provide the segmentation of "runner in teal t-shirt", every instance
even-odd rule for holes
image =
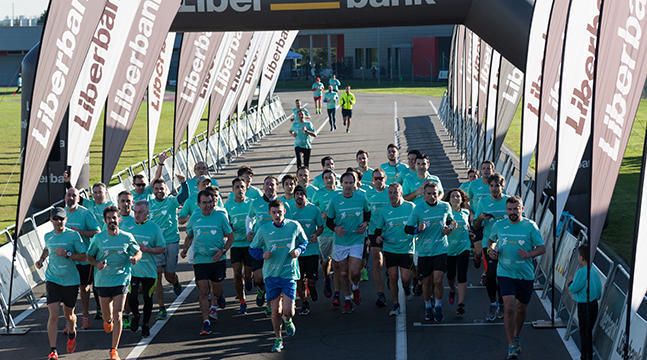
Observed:
[[[290,174],[285,174],[281,180],[281,184],[285,194],[278,198],[286,204],[288,209],[292,210],[296,204],[295,203],[294,192],[297,185],[297,180],[295,176]],[[289,212],[286,216],[290,217]]]
[[[246,187],[246,198],[251,201],[258,198],[261,198],[263,195],[262,191],[257,187],[252,184],[254,174],[252,168],[247,166],[241,166],[237,171],[237,177],[238,177],[244,180]],[[234,197],[234,194],[230,192],[227,199]]]
[[[132,276],[128,300],[129,308],[133,316],[130,325],[131,330],[136,331],[140,323],[139,300],[140,289],[144,301],[143,314],[143,321],[141,324],[142,336],[146,337],[150,335],[150,321],[153,305],[153,295],[157,278],[157,271],[156,256],[165,251],[165,241],[161,230],[158,225],[148,220],[149,210],[149,202],[144,200],[134,203],[134,214],[135,224],[129,231],[135,238],[139,245],[142,252],[142,259],[132,267]]]
[[[376,287],[377,295],[377,306],[380,307],[386,306],[386,301],[384,285],[384,258],[381,243],[376,243],[374,235],[375,222],[379,217],[379,211],[389,203],[388,189],[385,187],[386,177],[384,170],[381,168],[377,168],[369,173],[373,185],[366,190],[366,196],[372,216],[369,223],[368,232],[370,249],[370,253],[373,262],[372,269],[373,280]]]
[[[341,87],[341,82],[337,79],[335,74],[333,74],[331,78],[329,80],[329,86],[332,86],[334,91],[337,92],[338,92],[340,87]]]
[[[453,217],[456,223],[456,227],[451,231],[447,237],[448,241],[447,274],[448,284],[450,288],[449,297],[449,303],[453,305],[456,295],[456,288],[458,288],[458,305],[456,311],[456,315],[461,318],[465,313],[465,306],[464,301],[467,288],[467,275],[473,234],[472,234],[470,225],[471,223],[468,198],[464,191],[457,189],[451,189],[445,196],[444,201],[448,202],[452,208]],[[482,252],[478,251],[476,255],[480,258]]]
[[[206,189],[211,189],[216,195],[217,199],[216,210],[224,210],[224,204],[221,197],[219,191],[217,187],[211,187],[212,178],[202,175],[204,176],[200,176],[198,184],[198,192],[193,193],[189,195],[187,199],[184,203],[178,215],[178,224],[185,224],[189,219],[192,214],[199,211],[198,201],[197,197],[199,192]]]
[[[340,277],[340,291],[345,296],[344,305],[344,313],[353,312],[353,302],[359,306],[361,299],[359,285],[364,245],[364,241],[370,218],[370,211],[368,203],[364,194],[356,190],[357,182],[356,174],[352,172],[347,172],[342,175],[342,192],[334,197],[328,206],[326,226],[335,232],[332,258],[335,266],[335,273],[347,273],[349,277]]]
[[[328,86],[328,92],[325,93],[323,100],[326,104],[328,119],[330,128],[330,132],[336,130],[336,114],[337,108],[339,101],[339,97],[338,93],[334,90],[332,86]]]
[[[57,358],[57,327],[52,325],[58,324],[60,302],[64,305],[64,316],[66,320],[66,329],[68,334],[67,349],[68,354],[74,352],[76,348],[76,316],[74,316],[74,309],[78,295],[80,280],[74,260],[85,260],[87,250],[78,233],[65,227],[66,221],[66,213],[63,208],[57,207],[50,212],[50,220],[54,230],[45,235],[43,251],[39,259],[35,263],[36,269],[41,269],[45,259],[50,259],[45,273],[48,310],[49,315],[48,322],[48,335],[51,351],[48,358]]]
[[[185,242],[181,254],[182,258],[186,258],[189,247],[193,246],[194,252],[193,266],[195,278],[199,292],[199,302],[202,319],[202,328],[199,335],[208,335],[211,331],[210,312],[215,309],[210,309],[209,293],[213,287],[212,298],[218,299],[223,296],[222,282],[226,276],[226,255],[234,241],[233,232],[226,214],[215,210],[216,197],[213,192],[204,189],[198,195],[200,210],[192,215],[187,225]]]
[[[323,177],[323,173],[327,170],[333,171],[334,174],[335,164],[334,159],[330,156],[324,156],[321,160],[322,173],[314,178],[311,184],[320,189],[326,186],[325,185]],[[335,175],[339,183],[339,176],[335,174]]]
[[[310,113],[309,112],[305,106],[302,106],[300,99],[296,99],[295,102],[295,106],[292,110],[292,115],[293,115],[290,121],[294,121],[298,119],[298,114],[300,111],[304,112],[305,117],[310,117]]]
[[[488,241],[494,245],[488,248],[488,256],[498,260],[497,271],[498,287],[504,302],[504,324],[505,332],[508,343],[508,358],[517,358],[521,351],[519,334],[524,323],[527,306],[533,294],[534,268],[533,258],[545,254],[545,246],[539,230],[535,222],[523,217],[523,203],[521,198],[516,195],[506,200],[506,206],[507,218],[499,221],[493,225]],[[490,179],[490,184],[494,183],[495,174]],[[503,183],[502,176],[498,182]]]
[[[315,193],[319,188],[311,184],[310,183],[310,172],[308,168],[304,166],[298,168],[296,174],[297,180],[297,184],[301,186],[306,188],[308,200],[309,198],[312,203]]]
[[[380,210],[377,214],[373,214],[372,217],[377,219],[373,222],[375,227],[373,238],[375,243],[382,244],[389,278],[389,286],[393,305],[389,315],[394,317],[400,313],[400,306],[398,298],[398,280],[400,277],[407,297],[410,291],[411,268],[413,264],[413,257],[414,247],[413,236],[405,233],[405,227],[409,217],[416,206],[412,203],[404,200],[402,196],[402,188],[400,184],[395,183],[390,185],[388,189],[389,203]]]
[[[111,357],[118,358],[117,351],[122,330],[122,314],[126,299],[126,295],[131,278],[131,266],[137,263],[142,258],[142,253],[137,242],[131,234],[120,230],[119,225],[121,219],[117,207],[107,207],[104,213],[104,219],[107,226],[107,230],[96,235],[91,243],[87,253],[89,262],[95,267],[95,283],[100,299],[104,324],[104,330],[108,333],[112,333]]]
[[[362,174],[361,184],[361,188],[367,191],[371,188],[372,183],[373,179],[372,177],[372,173],[374,169],[368,166],[368,162],[369,156],[368,152],[363,150],[359,150],[356,154],[356,159],[358,166],[354,169],[358,171]]]
[[[416,252],[419,256],[417,265],[418,275],[422,277],[423,293],[425,304],[425,321],[433,319],[439,323],[443,318],[442,304],[443,292],[443,277],[447,267],[447,235],[456,226],[450,205],[445,202],[439,200],[439,189],[435,183],[427,183],[424,187],[424,201],[419,203],[409,217],[405,230],[408,234],[417,235],[415,246]],[[432,303],[432,288],[434,298]]]
[[[332,268],[332,257],[334,234],[326,225],[324,231],[318,239],[322,262],[322,269],[324,276],[325,285],[324,290],[324,295],[328,298],[332,296],[333,289],[331,276]],[[326,212],[331,201],[339,192],[336,182],[336,175],[330,170],[325,170],[323,174],[323,178],[325,182],[325,186],[318,189],[312,199],[312,203],[319,208],[322,214],[322,219],[325,223],[327,216]],[[340,289],[335,289],[337,293]]]
[[[308,240],[308,244],[306,250],[302,253],[298,259],[300,271],[300,278],[297,284],[297,289],[299,296],[302,301],[300,315],[308,315],[310,312],[310,304],[308,300],[317,301],[318,297],[316,286],[316,282],[318,279],[320,256],[318,237],[323,233],[324,227],[324,223],[319,208],[307,200],[306,189],[298,185],[294,192],[295,205],[292,208],[289,215],[291,219],[297,221],[302,227]]]
[[[234,241],[231,250],[231,262],[234,275],[234,285],[240,305],[239,306],[239,314],[245,314],[247,309],[246,299],[244,290],[251,291],[253,286],[252,279],[252,273],[260,268],[260,263],[252,258],[249,252],[249,239],[247,238],[246,219],[250,209],[251,200],[246,197],[247,190],[245,181],[241,178],[235,178],[232,182],[232,192],[233,196],[230,196],[225,204],[229,217],[230,224],[232,228]]]
[[[312,124],[301,110],[298,114],[298,118],[293,122],[289,132],[295,138],[294,145],[295,154],[296,158],[297,168],[303,166],[309,167],[310,156],[312,148],[312,138],[317,137],[317,133]]]
[[[321,81],[319,77],[317,77],[311,87],[312,92],[316,110],[316,114],[321,114],[322,108],[322,93],[324,90],[324,85]]]
[[[399,151],[397,146],[393,144],[389,144],[387,147],[387,156],[388,162],[384,163],[379,166],[385,171],[386,177],[386,184],[389,185],[396,182],[402,184],[409,171],[408,166],[404,164],[399,161]]]
[[[292,318],[295,312],[294,305],[294,300],[296,296],[296,282],[300,277],[297,258],[305,251],[308,243],[305,232],[299,223],[285,218],[286,210],[283,204],[279,201],[272,201],[268,212],[271,213],[272,221],[264,224],[258,229],[250,246],[250,251],[254,250],[257,257],[261,253],[264,260],[263,271],[267,294],[267,301],[271,304],[273,329],[275,334],[275,341],[273,351],[280,352],[283,347],[282,338],[282,326],[284,326],[288,336],[293,336],[296,331]]]
[[[505,186],[505,181],[501,175],[495,173],[489,177],[489,183],[490,195],[481,197],[477,204],[474,213],[473,226],[476,232],[482,232],[482,236],[481,245],[487,265],[486,278],[486,287],[490,302],[490,306],[488,314],[486,318],[487,321],[494,321],[497,317],[501,317],[503,312],[502,299],[496,297],[499,290],[497,283],[497,260],[489,256],[487,251],[488,241],[493,226],[497,221],[505,218],[506,214],[506,200],[510,197],[502,192]],[[478,181],[469,188],[473,190],[475,185],[481,183]]]
[[[482,197],[486,197],[490,195],[489,177],[495,173],[495,166],[492,161],[486,160],[481,165],[481,178],[471,181],[468,186],[466,191],[468,196],[470,200],[470,206],[473,210],[477,208],[479,202]]]
[[[422,199],[423,188],[425,183],[432,182],[436,184],[440,193],[440,197],[442,198],[444,190],[440,180],[436,175],[431,175],[428,171],[430,163],[429,162],[429,157],[425,154],[419,154],[416,160],[416,174],[407,176],[403,183],[403,188],[404,198],[409,201],[420,202]]]

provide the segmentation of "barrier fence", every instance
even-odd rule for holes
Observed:
[[[566,211],[559,220],[556,239],[554,233],[554,215],[551,209],[555,199],[542,192],[540,196],[541,201],[536,209],[529,205],[525,210],[525,216],[535,219],[545,242],[546,253],[536,260],[536,281],[535,288],[543,300],[554,293],[556,317],[566,324],[565,341],[578,331],[577,306],[567,289],[569,283],[578,267],[578,246],[587,240],[587,228]],[[617,255],[599,247],[591,264],[591,271],[596,271],[602,282],[602,296],[599,302],[599,312],[593,330],[593,346],[594,354],[597,359],[622,359],[625,333],[627,290],[629,278],[628,267]],[[488,158],[485,154],[492,154],[493,141],[486,141],[483,130],[483,125],[476,122],[468,112],[466,117],[453,111],[446,93],[442,98],[439,110],[439,117],[466,166],[479,169],[480,162]],[[527,192],[522,195],[525,204],[533,204],[535,197],[532,187],[534,179],[528,174],[521,174],[516,156],[503,145],[499,154],[495,154],[495,170],[506,178],[505,193],[512,195],[518,194],[521,183],[527,184]],[[632,315],[629,345],[630,359],[647,359],[647,298],[645,298],[637,313]],[[553,268],[553,246],[556,250]]]
[[[175,172],[184,175],[187,179],[193,175],[193,166],[196,162],[204,161],[211,171],[217,172],[268,134],[292,115],[286,115],[279,97],[275,96],[259,110],[256,106],[241,114],[228,120],[220,130],[210,135],[205,131],[195,136],[192,141],[183,141],[180,146],[180,150],[173,154],[173,148],[168,148],[164,152],[170,154],[162,168],[162,177],[169,188],[176,192],[180,186],[180,181],[167,170],[175,163]],[[17,252],[14,265],[13,288],[9,299],[15,224],[0,231],[0,234],[8,243],[0,247],[0,320],[4,326],[15,327],[14,320],[8,311],[9,305],[25,299],[32,308],[37,308],[38,301],[33,292],[34,288],[45,281],[45,264],[40,270],[35,267],[44,247],[45,234],[53,230],[49,217],[49,213],[53,207],[63,205],[61,200],[25,219],[21,236],[17,240]],[[144,160],[118,172],[112,178],[108,188],[109,199],[117,204],[117,195],[124,190],[130,191],[134,188],[132,184],[132,175],[141,174],[148,180],[148,162]],[[157,154],[152,161],[150,173],[155,173],[160,163]],[[81,189],[81,197],[88,198],[88,189]]]

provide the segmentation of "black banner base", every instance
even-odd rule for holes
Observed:
[[[0,336],[22,335],[24,335],[30,331],[30,328],[22,327],[15,327],[7,329],[6,327],[2,327],[1,329],[0,327]]]
[[[561,320],[557,320],[553,321],[549,320],[537,320],[532,322],[532,327],[536,329],[549,329],[564,328],[566,327],[566,323]]]

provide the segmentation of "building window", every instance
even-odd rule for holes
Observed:
[[[355,69],[359,69],[363,67],[364,63],[365,55],[365,49],[361,48],[356,48],[355,51]]]
[[[367,48],[366,51],[366,56],[365,69],[370,69],[374,67],[377,68],[378,66],[378,53],[377,48]]]

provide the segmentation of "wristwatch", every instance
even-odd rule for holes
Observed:
[[[69,258],[73,255],[71,251],[67,251],[66,254],[66,256],[64,257]]]

